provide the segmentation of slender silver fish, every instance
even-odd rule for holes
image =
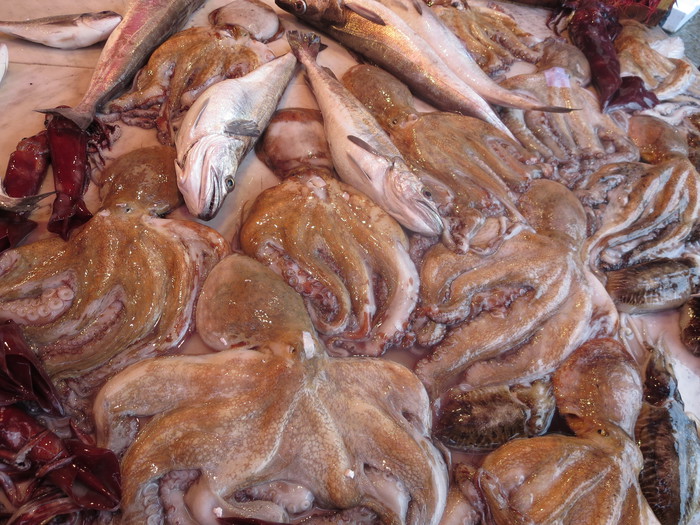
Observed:
[[[122,20],[121,15],[112,11],[103,11],[93,13],[71,14],[40,18],[21,21],[0,21],[0,32],[12,35],[19,38],[51,47],[63,49],[76,49],[86,47],[105,40]]]
[[[175,141],[177,153],[176,166],[178,185],[189,211],[201,219],[208,220],[215,216],[227,195],[234,189],[236,173],[240,162],[254,145],[269,121],[293,74],[297,61],[293,54],[288,53],[261,66],[243,77],[221,81],[209,87],[199,96],[185,115]]]
[[[38,110],[47,113],[58,113],[71,120],[83,129],[87,128],[93,120],[96,113],[104,103],[129,87],[129,83],[135,74],[145,63],[153,50],[184,25],[194,11],[203,5],[205,0],[131,0],[122,21],[108,38],[97,62],[89,87],[79,104],[73,108],[58,108]]]
[[[9,66],[9,57],[8,48],[6,44],[0,42],[0,80],[1,82],[6,73]]]
[[[339,0],[275,0],[278,6],[320,29],[345,46],[361,54],[407,84],[413,93],[441,110],[458,112],[484,120],[515,140],[511,132],[503,123],[488,103],[450,69],[427,43],[397,15],[373,0],[354,0],[354,8],[350,9]],[[370,9],[362,9],[361,2],[370,2],[373,8],[383,8],[382,18],[374,17]]]
[[[459,38],[420,0],[343,0],[348,8],[355,10],[361,14],[366,14],[372,19],[381,19],[388,10],[400,17],[412,29],[438,54],[446,65],[462,80],[487,101],[496,105],[521,109],[554,112],[569,112],[573,109],[553,106],[543,106],[540,101],[525,94],[520,94],[504,88],[494,81],[482,70]]]
[[[324,126],[335,168],[342,180],[368,196],[401,224],[412,231],[427,235],[439,235],[442,230],[442,220],[429,192],[417,176],[406,164],[399,151],[366,108],[331,74],[316,63],[316,56],[320,47],[320,40],[317,35],[289,31],[287,37],[293,52],[306,68],[308,79],[324,119]]]

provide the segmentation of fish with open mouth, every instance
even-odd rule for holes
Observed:
[[[324,119],[324,124],[335,169],[342,180],[368,196],[407,229],[424,235],[435,236],[442,232],[443,224],[430,192],[415,173],[409,168],[398,149],[361,102],[350,93],[335,77],[317,64],[316,57],[320,48],[320,38],[312,33],[303,34],[297,31],[288,31],[287,37],[293,52],[306,68],[307,77]]]
[[[122,16],[112,11],[102,11],[86,13],[61,15],[20,21],[0,21],[0,33],[4,33],[29,41],[60,49],[77,49],[89,46],[107,39],[112,32],[122,20]]]
[[[236,173],[239,163],[254,145],[269,121],[293,74],[297,61],[293,54],[288,53],[263,65],[243,77],[221,81],[211,86],[200,95],[185,115],[175,142],[177,153],[176,167],[178,186],[191,213],[203,220],[209,220],[215,216],[227,195],[234,189]]]
[[[100,55],[87,91],[80,102],[74,108],[64,107],[37,110],[44,113],[60,114],[76,123],[84,131],[92,122],[96,113],[104,103],[129,87],[129,83],[138,70],[143,66],[154,49],[182,27],[193,12],[203,5],[205,0],[131,0],[122,21],[110,35]]]
[[[486,121],[513,139],[512,133],[503,123],[488,103],[473,89],[451,70],[429,44],[395,13],[373,0],[353,0],[350,5],[334,0],[275,0],[277,6],[326,33],[340,43],[365,57],[406,83],[414,94],[443,111],[454,111]]]

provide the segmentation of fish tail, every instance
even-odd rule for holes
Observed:
[[[294,55],[301,62],[301,54],[307,54],[314,60],[320,51],[321,47],[320,37],[316,34],[312,32],[305,33],[295,30],[287,31],[287,39]]]
[[[83,130],[87,129],[94,120],[94,114],[90,112],[82,112],[69,107],[55,107],[57,108],[41,109],[34,110],[41,113],[62,116],[72,121]]]

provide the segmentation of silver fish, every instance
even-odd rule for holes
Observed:
[[[86,47],[105,40],[122,20],[121,15],[112,11],[102,11],[93,13],[71,14],[19,21],[0,21],[0,32],[12,35],[19,38],[51,47],[63,49],[76,49]]]
[[[203,220],[209,220],[215,216],[227,195],[235,187],[235,178],[239,163],[254,145],[269,121],[293,74],[297,60],[290,52],[261,66],[243,77],[221,81],[211,86],[200,95],[185,115],[175,141],[177,150],[176,169],[179,187],[189,211]]]
[[[417,176],[406,164],[399,151],[369,112],[338,80],[316,63],[316,56],[320,47],[320,39],[314,34],[302,34],[291,30],[287,35],[292,51],[306,68],[308,79],[324,118],[324,125],[335,168],[342,180],[364,193],[406,228],[425,235],[439,235],[442,230],[442,221],[429,192]]]
[[[459,38],[420,0],[344,0],[347,8],[356,9],[361,13],[366,10],[371,18],[381,18],[387,9],[396,14],[427,43],[456,75],[487,101],[496,105],[521,109],[554,112],[571,112],[572,108],[545,106],[538,100],[525,94],[520,94],[504,88],[495,82],[482,70]],[[373,7],[372,3],[381,4]]]
[[[135,74],[145,63],[153,50],[184,25],[194,11],[203,5],[205,0],[132,0],[122,21],[108,38],[98,60],[87,91],[78,105],[73,108],[56,108],[39,110],[39,112],[60,114],[76,123],[82,129],[86,129],[93,120],[96,112],[107,101],[113,98],[121,91],[127,88],[129,83]]]
[[[340,0],[275,0],[278,6],[327,33],[342,44],[366,57],[407,84],[413,93],[441,110],[458,112],[484,120],[515,140],[513,135],[485,100],[451,70],[431,47],[395,13],[373,0],[352,0],[350,8]],[[376,14],[381,9],[381,16]]]

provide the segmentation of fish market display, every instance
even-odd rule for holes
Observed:
[[[298,173],[263,193],[256,201],[241,229],[240,238],[243,251],[274,269],[304,298],[316,329],[327,343],[329,351],[335,355],[354,354],[378,356],[388,347],[398,342],[405,332],[418,298],[418,272],[408,253],[408,240],[401,226],[361,192],[334,179],[329,172],[319,169],[309,169]]]
[[[305,68],[308,79],[324,118],[324,124],[335,169],[343,181],[366,194],[406,228],[427,235],[438,235],[442,230],[442,221],[431,198],[431,194],[417,176],[409,169],[398,150],[361,103],[344,88],[340,82],[317,64],[316,59],[320,44],[319,38],[292,32],[287,34],[293,51]]]
[[[11,68],[0,88],[0,151],[9,156],[0,207],[0,283],[0,522],[93,524],[488,525],[621,525],[698,524],[700,380],[700,215],[699,182],[700,123],[691,92],[693,73],[671,39],[623,19],[617,43],[599,20],[587,27],[585,16],[608,16],[600,0],[567,0],[565,8],[578,10],[567,32],[554,33],[543,9],[490,0],[433,4],[404,0],[277,0],[128,0],[124,19],[102,49],[54,50],[11,38]],[[619,45],[622,68],[620,88],[606,104],[605,65],[570,43],[577,30],[592,44]],[[78,122],[49,110],[49,119],[32,110],[66,103]],[[24,6],[0,2],[0,19],[13,18]],[[72,212],[54,221],[48,194]]]
[[[243,77],[219,82],[208,88],[195,102],[187,112],[176,138],[178,186],[191,213],[201,219],[208,220],[215,216],[227,195],[233,190],[238,166],[243,157],[253,146],[270,119],[294,72],[296,60],[293,54],[289,53],[269,62]]]
[[[111,380],[100,393],[94,405],[101,444],[114,448],[130,418],[158,414],[144,427],[122,460],[124,487],[122,523],[143,523],[149,520],[163,521],[165,512],[173,512],[160,501],[158,485],[164,477],[176,471],[194,471],[188,480],[195,483],[185,511],[202,524],[220,517],[238,516],[283,522],[315,505],[325,508],[367,507],[384,523],[438,525],[447,490],[447,471],[442,457],[429,440],[430,412],[424,388],[409,370],[393,362],[368,358],[328,358],[312,327],[300,297],[288,286],[285,291],[279,277],[260,263],[237,254],[224,259],[214,272],[219,287],[221,271],[227,274],[225,291],[208,298],[216,300],[215,310],[227,322],[238,314],[234,308],[240,292],[268,294],[277,293],[267,303],[279,325],[269,334],[286,333],[282,339],[265,340],[266,310],[243,313],[226,338],[238,339],[237,325],[256,334],[250,344],[204,356],[182,356],[142,361]],[[387,392],[386,385],[396,385]]]
[[[78,105],[72,108],[54,108],[46,111],[60,114],[71,120],[84,130],[91,124],[97,111],[108,101],[121,92],[127,89],[127,85],[155,49],[186,22],[195,10],[202,6],[205,0],[130,0],[122,21],[110,35],[102,51],[88,88]]]
[[[171,145],[174,141],[173,124],[207,87],[224,79],[241,77],[274,58],[273,53],[264,45],[251,39],[250,35],[240,27],[219,28],[193,27],[175,34],[153,52],[147,64],[137,75],[132,90],[105,105],[104,112],[119,113],[124,122],[145,127],[157,127],[161,143]]]
[[[118,160],[105,175],[104,198],[101,210],[66,242],[59,238],[52,237],[4,252],[0,259],[1,285],[0,319],[11,319],[21,325],[29,342],[34,345],[52,380],[60,382],[64,401],[70,400],[79,407],[72,407],[80,414],[88,398],[108,376],[145,355],[156,355],[174,350],[190,331],[198,291],[209,270],[229,250],[226,241],[214,230],[192,222],[158,218],[180,203],[174,180],[174,153],[171,148],[140,149]]]
[[[272,8],[260,0],[233,0],[232,2],[210,12],[208,18],[212,26],[224,26],[237,25],[246,29],[254,39],[264,43],[276,38],[280,32],[280,20]]]
[[[76,49],[93,45],[106,39],[121,21],[122,17],[117,13],[110,11],[101,11],[103,12],[62,15],[21,21],[0,21],[0,33],[4,33],[33,42],[61,49]]]

